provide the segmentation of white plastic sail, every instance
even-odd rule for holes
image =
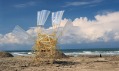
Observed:
[[[64,11],[58,11],[56,12],[52,12],[52,25],[57,27],[60,23],[63,15]]]
[[[63,36],[64,35],[67,30],[68,32],[69,27],[70,29],[70,24],[73,22],[69,19],[68,19],[64,26],[65,27],[57,27],[59,28],[57,32],[57,38],[60,39],[62,35]]]
[[[43,11],[38,11],[37,16],[37,26],[40,25],[40,26],[44,25],[50,13],[50,11],[46,10],[41,10]]]
[[[28,39],[30,36],[28,33],[19,26],[18,25],[16,26],[15,27],[12,32],[14,36],[15,36],[21,39]]]

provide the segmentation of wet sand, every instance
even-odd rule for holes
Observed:
[[[72,57],[71,57],[59,59],[58,60],[53,63],[55,64],[37,64],[33,62],[33,58],[31,57],[22,56],[10,57],[4,58],[0,58],[0,71],[119,71],[119,56],[101,56],[103,57],[95,56],[88,56],[88,55],[86,56],[82,55],[84,56]]]

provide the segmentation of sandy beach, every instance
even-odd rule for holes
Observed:
[[[84,56],[72,57],[71,57],[59,59],[55,62],[53,63],[55,64],[35,64],[32,59],[33,59],[32,57],[24,56],[8,57],[4,58],[0,58],[0,71],[119,71],[119,56],[101,56],[103,57],[96,56],[82,55]]]

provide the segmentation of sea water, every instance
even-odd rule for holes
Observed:
[[[117,49],[70,49],[62,50],[65,54],[66,55],[76,56],[85,55],[101,55],[99,54],[104,55],[119,55],[119,48]]]
[[[104,55],[119,55],[119,48],[97,48],[95,49],[58,49],[61,51],[66,55],[76,56],[85,55],[101,55],[99,54]],[[32,55],[32,50],[14,50],[10,51],[6,51],[9,52],[15,56],[27,56]]]

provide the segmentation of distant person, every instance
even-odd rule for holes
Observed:
[[[101,53],[100,56],[101,57],[102,57]]]

